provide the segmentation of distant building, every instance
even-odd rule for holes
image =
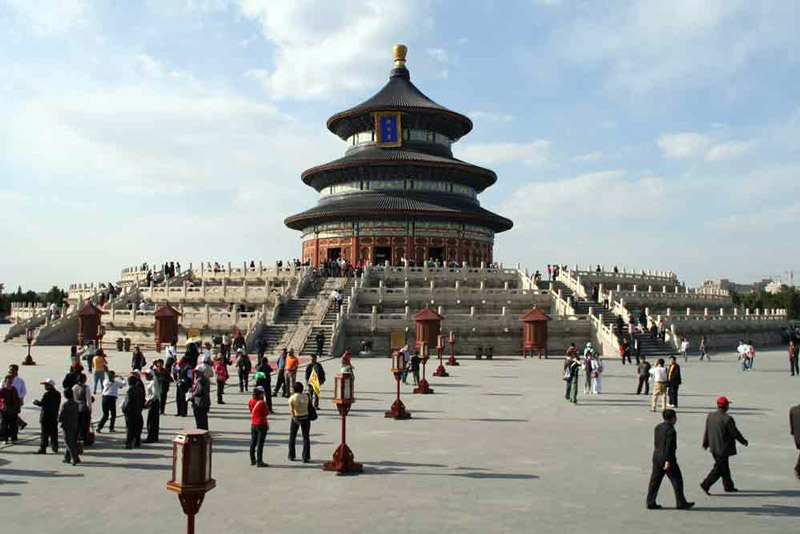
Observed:
[[[715,293],[721,290],[730,292],[745,293],[756,292],[764,289],[774,281],[770,279],[762,279],[761,281],[747,284],[736,283],[723,278],[717,279],[708,279],[704,280],[699,289],[699,293]]]
[[[773,294],[777,294],[781,293],[786,286],[779,281],[772,281],[765,286],[766,292]]]

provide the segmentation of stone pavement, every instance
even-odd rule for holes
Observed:
[[[320,462],[329,459],[339,438],[339,422],[330,399],[336,362],[325,363],[328,376],[320,418],[312,427],[312,464],[287,462],[288,419],[283,399],[276,399],[277,415],[271,417],[265,457],[270,469],[251,468],[248,457],[249,425],[245,394],[230,393],[225,406],[213,406],[210,423],[215,443],[213,473],[218,485],[207,497],[198,519],[198,532],[410,532],[618,532],[650,532],[657,524],[674,532],[722,531],[731,533],[796,532],[800,515],[800,484],[791,473],[797,453],[788,430],[788,407],[800,401],[800,377],[789,377],[784,350],[758,352],[755,372],[738,372],[734,354],[718,355],[711,363],[692,360],[685,366],[678,425],[679,455],[689,499],[698,503],[690,512],[675,511],[672,490],[666,479],[659,497],[664,511],[645,511],[644,502],[652,449],[652,430],[661,415],[649,412],[649,398],[634,396],[634,368],[607,361],[603,395],[580,398],[577,407],[563,401],[562,360],[467,359],[446,378],[432,378],[433,396],[415,396],[404,386],[405,402],[415,418],[403,422],[383,418],[392,401],[394,386],[388,359],[355,360],[357,401],[348,420],[348,438],[357,460],[365,464],[364,474],[344,478],[321,470]],[[66,529],[87,533],[181,532],[186,522],[176,497],[164,488],[171,468],[171,436],[192,419],[177,419],[173,402],[162,420],[162,443],[131,451],[123,450],[124,424],[116,434],[101,434],[78,467],[62,464],[58,455],[36,456],[37,410],[29,403],[41,393],[40,380],[50,375],[60,384],[67,365],[67,347],[33,347],[38,366],[21,368],[30,389],[23,415],[30,424],[18,445],[0,448],[0,516],[13,532],[40,533]],[[709,498],[698,487],[713,461],[699,446],[705,417],[720,393],[733,399],[731,412],[751,445],[730,462],[740,494],[726,496],[717,485]],[[20,362],[26,350],[21,345],[0,345],[0,365]],[[129,355],[110,352],[111,368],[128,370]]]

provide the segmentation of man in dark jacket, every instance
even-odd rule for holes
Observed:
[[[320,387],[325,383],[325,374],[324,369],[321,364],[317,360],[317,355],[311,355],[311,362],[306,366],[305,375],[306,383],[308,386],[313,372],[316,371],[317,377]],[[309,394],[314,403],[315,408],[319,408],[319,398],[316,394],[313,388],[309,386],[308,388]]]
[[[66,448],[65,455],[63,462],[75,465],[81,462],[78,453],[78,446],[79,418],[78,405],[73,399],[73,393],[72,389],[66,389],[64,392],[65,403],[61,406],[61,411],[57,420],[61,423]]]
[[[208,412],[211,404],[210,397],[210,382],[203,372],[202,365],[195,369],[195,380],[192,392],[192,406],[197,429],[208,430]]]
[[[722,478],[725,492],[735,492],[739,491],[734,485],[729,466],[729,457],[737,454],[735,441],[739,441],[742,445],[747,446],[748,442],[739,431],[733,418],[727,414],[729,407],[729,400],[725,397],[718,397],[717,402],[717,411],[710,413],[707,417],[705,430],[702,443],[703,449],[710,449],[715,462],[714,466],[700,486],[706,494],[710,494],[709,489],[718,479]]]
[[[649,396],[649,383],[651,364],[647,361],[645,356],[642,356],[640,360],[637,363],[637,372],[638,380],[636,393],[640,395],[644,387],[644,394]]]
[[[646,504],[647,508],[653,510],[663,508],[655,501],[665,473],[672,483],[676,498],[676,508],[681,509],[689,509],[694,506],[694,502],[689,502],[685,499],[682,474],[676,458],[677,445],[677,434],[675,427],[677,416],[674,410],[668,409],[661,413],[664,421],[655,427],[654,436],[654,450],[652,460],[652,471],[647,494]]]
[[[800,450],[800,403],[790,409],[790,431],[794,438],[795,444],[797,449]],[[800,455],[799,453],[795,469],[795,473],[798,479],[800,479]]]
[[[325,338],[324,332],[320,329],[315,336],[316,349],[316,353],[318,356],[322,354]]]
[[[33,404],[41,408],[40,418],[41,432],[40,449],[36,452],[39,454],[46,454],[46,449],[49,443],[54,453],[58,453],[58,428],[59,410],[61,402],[61,394],[56,390],[54,380],[50,378],[41,383],[45,388],[45,392],[40,400],[34,400]]]
[[[682,382],[680,365],[676,363],[676,359],[674,356],[670,358],[670,364],[668,370],[667,380],[668,394],[668,406],[672,408],[678,408],[678,393],[679,387]]]
[[[122,409],[125,416],[127,431],[125,449],[139,448],[141,444],[141,436],[144,424],[142,413],[145,405],[145,396],[143,388],[140,385],[140,381],[136,376],[132,375],[128,377],[128,389]]]

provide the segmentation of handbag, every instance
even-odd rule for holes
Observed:
[[[309,421],[316,421],[318,418],[318,413],[316,409],[310,399],[309,398],[308,411]]]

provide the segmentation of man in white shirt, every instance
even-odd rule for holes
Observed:
[[[668,377],[664,359],[658,359],[655,366],[649,370],[653,380],[653,389],[651,405],[651,410],[655,413],[659,395],[662,397],[662,411],[667,409],[666,405],[667,401],[666,397]]]
[[[689,343],[688,338],[684,337],[681,343],[680,348],[680,352],[683,356],[684,357],[684,361],[687,362],[688,361],[688,357]]]
[[[108,377],[103,383],[101,402],[101,406],[103,415],[96,427],[96,432],[100,433],[106,422],[110,418],[109,431],[113,433],[117,414],[117,402],[119,393],[119,389],[127,385],[124,381],[117,379],[114,371],[108,371]]]

